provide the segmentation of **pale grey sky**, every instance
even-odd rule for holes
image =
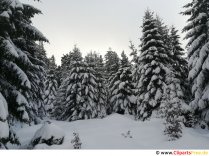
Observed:
[[[175,25],[180,31],[185,26],[187,18],[179,14],[184,9],[181,7],[192,0],[40,0],[43,2],[34,2],[31,0],[19,0],[22,2],[31,4],[40,9],[43,13],[43,15],[38,15],[33,19],[33,23],[49,40],[51,44],[45,44],[45,48],[48,56],[55,55],[57,64],[60,64],[62,56],[70,51],[76,43],[84,55],[92,50],[105,54],[109,47],[110,47],[120,54],[123,49],[128,55],[130,52],[129,47],[129,40],[132,40],[138,47],[141,34],[141,28],[144,11],[148,8],[151,10],[156,12],[159,16],[163,18],[164,22],[169,25]]]

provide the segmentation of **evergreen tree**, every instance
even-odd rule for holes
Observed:
[[[142,41],[141,48],[141,53],[138,60],[138,69],[140,74],[140,78],[137,83],[137,87],[139,90],[138,94],[137,111],[137,118],[144,120],[147,118],[149,118],[154,110],[158,109],[161,104],[162,101],[163,91],[166,83],[165,82],[167,68],[166,65],[168,64],[169,60],[168,54],[166,53],[161,36],[158,32],[158,27],[156,26],[156,22],[154,18],[153,17],[153,13],[151,13],[148,9],[145,13],[145,16],[143,22],[143,36],[141,40]]]
[[[85,57],[85,61],[87,64],[91,64],[96,70],[96,66],[97,67],[99,63],[100,55],[95,52],[92,52],[92,51],[86,55]]]
[[[130,55],[132,58],[131,62],[136,63],[137,63],[137,57],[138,59],[137,50],[131,40],[130,42],[130,46],[128,47],[132,50],[131,51]]]
[[[131,56],[133,57],[131,61],[132,64],[133,62],[131,69],[132,67],[131,71],[132,69],[132,79],[134,86],[135,90],[135,94],[136,96],[138,91],[137,86],[137,82],[140,78],[139,68],[138,61],[138,57],[139,59],[138,55],[138,51],[135,47],[133,43],[130,41],[130,46],[128,47],[132,50],[131,51],[130,57]]]
[[[63,82],[61,86],[60,90],[63,90],[59,93],[58,91],[58,95],[59,105],[57,101],[56,104],[55,114],[58,114],[57,119],[62,120],[72,121],[82,119],[88,119],[98,117],[97,94],[98,96],[97,78],[96,80],[95,72],[92,67],[88,66],[88,64],[78,60],[75,60],[71,65],[71,69],[69,74],[68,76]]]
[[[124,51],[123,50],[121,54],[120,67],[126,67],[130,66],[130,63],[127,56],[126,55]]]
[[[89,63],[87,64],[91,66],[92,66],[95,71],[95,75],[97,79],[98,93],[97,102],[99,114],[99,117],[103,117],[106,116],[107,102],[107,89],[105,84],[104,71],[105,71],[104,66],[102,55],[100,55],[94,52],[95,53],[90,52],[85,58],[85,62]]]
[[[4,101],[4,106],[8,103],[8,117],[9,123],[15,122],[16,120],[28,123],[35,120],[37,116],[43,114],[44,110],[40,111],[43,105],[43,100],[41,96],[43,89],[44,70],[42,66],[42,62],[38,59],[36,54],[39,52],[40,48],[36,43],[36,41],[48,41],[36,28],[32,26],[31,18],[36,14],[42,13],[39,10],[29,5],[23,4],[18,1],[10,0],[1,0],[0,5],[0,48],[1,55],[0,56],[0,85],[1,101]],[[9,125],[9,141],[12,143],[16,143],[19,141],[16,138],[11,126]],[[1,116],[2,120],[0,125],[6,125],[7,121],[3,118],[6,116]],[[0,110],[6,114],[6,109]],[[8,134],[6,131],[5,134]],[[2,143],[2,139],[0,142]]]
[[[184,114],[188,111],[189,107],[183,100],[184,96],[183,92],[181,88],[180,82],[178,78],[176,78],[176,76],[175,72],[171,71],[167,74],[167,78],[166,82],[167,84],[165,88],[162,102],[160,111],[162,111],[161,114],[165,119],[165,127],[164,134],[168,136],[168,140],[172,141],[177,139],[181,137],[182,132],[182,128],[181,123],[185,122],[185,119],[183,115]]]
[[[209,7],[209,2],[206,0],[202,0],[200,1],[196,0],[192,0],[192,2],[185,5],[186,10],[181,14],[189,16],[188,23],[184,28],[183,31],[188,33],[187,34],[185,38],[185,39],[189,39],[187,46],[188,50],[188,55],[189,63],[188,61],[189,71],[189,81],[191,85],[192,99],[193,99],[190,104],[190,105],[195,112],[196,115],[200,118],[208,123],[209,123],[209,106],[208,104],[209,98],[208,94],[209,90],[209,81],[208,77],[209,73],[209,64],[208,66],[209,58],[209,53],[208,55],[209,49],[209,31],[208,33],[209,27],[208,23],[209,21],[209,13],[208,15]]]
[[[180,85],[182,86],[182,90],[185,96],[184,95],[184,100],[187,102],[189,102],[190,96],[189,85],[187,80],[188,74],[188,63],[185,57],[184,56],[184,50],[181,46],[180,40],[179,42],[180,36],[176,33],[178,33],[178,29],[177,31],[174,26],[172,26],[170,32],[169,36],[170,40],[170,47],[172,56],[173,64],[172,62],[172,67],[174,70],[176,75],[175,75],[180,81]]]
[[[54,73],[55,71],[55,78],[57,82],[58,86],[58,89],[61,85],[62,81],[62,76],[63,72],[64,72],[62,67],[60,66],[59,66],[55,69]]]
[[[47,60],[49,60],[47,76],[47,79],[45,83],[45,96],[44,98],[45,108],[48,116],[50,116],[50,115],[53,111],[54,105],[53,107],[53,102],[55,99],[58,87],[58,86],[55,76],[56,65],[54,56],[52,56],[52,57]]]
[[[117,72],[119,68],[119,64],[120,60],[116,52],[112,51],[111,48],[110,48],[105,55],[105,68],[106,78],[109,79],[112,74]]]
[[[57,93],[54,101],[53,102],[54,109],[53,110],[51,116],[51,118],[56,119],[58,119],[61,114],[65,111],[66,107],[65,108],[66,101],[65,96],[66,98],[66,91],[68,86],[67,82],[68,84],[68,81],[63,81],[57,91]]]
[[[116,112],[122,114],[129,114],[133,115],[135,114],[136,106],[136,98],[134,94],[134,86],[133,84],[131,75],[132,75],[130,66],[128,58],[123,51],[121,55],[122,58],[120,62],[120,67],[117,73],[113,74],[113,76],[110,82],[110,87],[109,85],[110,91],[110,99],[111,105],[113,109],[113,112]]]
[[[39,41],[39,49],[36,54],[36,57],[41,61],[42,65],[42,67],[43,65],[46,70],[47,70],[49,62],[49,59],[47,58],[46,51],[44,48],[44,44],[43,41]]]
[[[158,33],[160,34],[162,42],[164,43],[164,48],[167,53],[168,54],[172,55],[171,54],[170,52],[171,50],[171,45],[170,45],[171,43],[169,33],[169,29],[167,25],[165,24],[164,23],[162,19],[157,15],[155,21],[156,19],[156,25],[158,29]]]
[[[73,50],[71,51],[67,54],[62,57],[61,62],[62,75],[62,79],[61,81],[65,79],[68,75],[70,70],[71,70],[71,66],[74,61],[81,61],[83,60],[82,55],[79,49],[79,47],[78,49],[76,45],[75,45]]]

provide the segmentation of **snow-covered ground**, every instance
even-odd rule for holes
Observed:
[[[57,145],[49,146],[41,144],[36,146],[36,149],[73,149],[71,141],[73,138],[73,132],[79,133],[80,138],[82,143],[81,148],[84,149],[209,149],[209,131],[200,129],[183,128],[183,137],[176,141],[167,141],[167,137],[163,135],[164,126],[162,119],[153,119],[149,121],[144,122],[136,121],[129,116],[125,116],[117,114],[114,114],[102,119],[82,120],[73,122],[51,121],[54,124],[59,127],[64,131],[65,135],[64,143],[61,145]],[[23,146],[29,144],[34,135],[37,130],[41,128],[43,124],[23,128],[18,130],[17,133]],[[130,135],[127,135],[128,131],[130,131]]]

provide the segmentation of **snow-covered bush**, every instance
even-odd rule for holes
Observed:
[[[44,123],[42,127],[38,130],[37,131],[31,141],[28,148],[31,149],[35,147],[36,145],[41,144],[47,144],[48,146],[55,145],[61,145],[63,143],[65,135],[64,131],[55,125],[55,124],[48,121]]]
[[[73,145],[74,149],[81,149],[81,143],[82,145],[80,138],[79,139],[79,134],[77,133],[73,133],[74,139],[71,140],[71,142]]]

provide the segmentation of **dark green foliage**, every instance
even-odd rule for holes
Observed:
[[[188,62],[189,72],[188,76],[192,94],[192,100],[190,103],[190,105],[198,118],[209,123],[209,107],[208,103],[209,99],[208,93],[209,89],[209,81],[208,77],[209,73],[209,64],[208,66],[209,58],[208,52],[209,50],[209,36],[208,38],[209,31],[208,33],[209,27],[208,23],[209,21],[209,13],[208,15],[209,7],[209,2],[206,0],[196,1],[198,0],[192,0],[192,2],[185,5],[185,9],[187,9],[181,14],[189,16],[189,18],[187,21],[187,25],[184,27],[183,32],[187,32],[185,39],[188,39],[187,49],[188,53]]]
[[[143,27],[143,35],[141,39],[142,42],[141,47],[141,53],[138,60],[138,72],[140,76],[140,78],[137,83],[138,94],[137,113],[137,118],[144,120],[150,117],[152,113],[152,111],[157,109],[161,104],[163,93],[165,83],[166,73],[167,68],[166,67],[169,61],[168,53],[165,50],[164,43],[160,34],[158,28],[156,24],[156,20],[153,17],[153,13],[149,11],[147,11],[146,10],[144,19],[142,29]]]

